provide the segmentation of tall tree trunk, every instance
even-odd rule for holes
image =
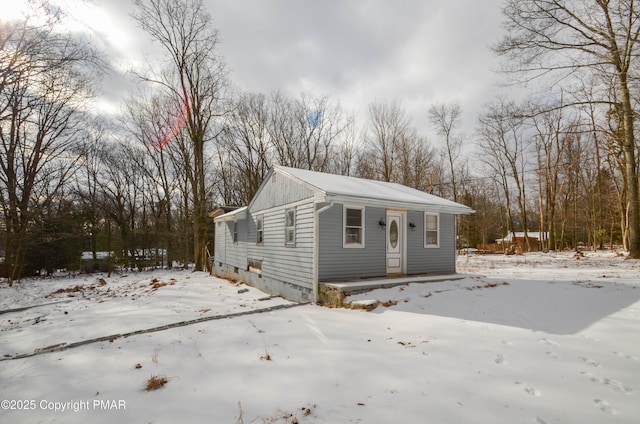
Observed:
[[[632,106],[632,102],[627,80],[627,75],[623,72],[620,76],[620,88],[623,95],[622,98],[624,133],[623,153],[625,160],[625,171],[628,187],[628,218],[629,242],[628,246],[629,252],[629,258],[640,259],[640,205],[639,200],[637,167],[635,151],[636,148],[634,130],[634,122],[635,114]]]

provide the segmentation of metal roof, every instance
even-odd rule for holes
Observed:
[[[426,209],[456,214],[472,214],[474,210],[464,205],[412,188],[400,184],[306,170],[275,165],[271,172],[278,172],[294,178],[305,184],[315,191],[324,195],[326,201],[346,201],[358,199],[366,203],[383,206],[393,206],[409,208]]]

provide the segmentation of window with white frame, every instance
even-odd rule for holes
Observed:
[[[264,240],[264,235],[263,231],[264,221],[263,216],[257,216],[256,219],[256,244],[258,245],[262,245]]]
[[[425,213],[425,247],[439,247],[439,215],[432,213]]]
[[[285,245],[295,245],[295,208],[285,210]]]
[[[238,222],[239,221],[235,220],[233,222],[233,243],[237,243],[238,241]]]
[[[344,229],[343,247],[364,247],[364,234],[365,212],[364,207],[357,207],[345,206],[343,215],[344,219],[343,223]]]

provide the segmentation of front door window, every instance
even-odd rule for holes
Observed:
[[[394,249],[397,247],[398,241],[398,224],[396,220],[395,219],[391,221],[389,233],[391,247]]]

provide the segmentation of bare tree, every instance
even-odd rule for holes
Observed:
[[[507,19],[505,26],[507,34],[495,47],[495,51],[509,60],[506,70],[529,80],[543,77],[551,81],[552,86],[559,83],[566,84],[589,75],[604,71],[614,77],[617,94],[620,121],[620,142],[624,158],[628,200],[629,254],[630,258],[640,258],[640,210],[636,153],[635,116],[630,83],[638,77],[638,43],[640,39],[640,11],[635,0],[591,0],[581,1],[555,0],[508,0],[502,11]],[[609,101],[603,97],[600,101]]]
[[[193,149],[193,166],[188,168],[193,172],[189,177],[191,189],[193,206],[193,223],[195,266],[197,270],[204,270],[206,265],[205,254],[208,242],[208,222],[207,205],[211,191],[205,182],[206,176],[205,144],[215,138],[214,127],[214,120],[224,115],[226,76],[225,67],[217,51],[219,40],[218,32],[212,26],[210,14],[206,11],[201,0],[134,0],[138,8],[134,17],[140,26],[162,46],[170,61],[169,68],[156,73],[158,77],[146,76],[145,80],[157,83],[178,101],[183,119],[180,123]]]
[[[172,155],[176,155],[175,143],[169,143],[175,136],[170,132],[175,131],[176,124],[181,118],[173,98],[160,95],[154,95],[143,93],[137,93],[127,100],[126,109],[126,122],[127,132],[138,145],[144,148],[146,155],[135,156],[140,162],[136,164],[149,180],[148,188],[144,192],[149,198],[149,208],[154,218],[156,237],[161,237],[168,258],[173,256],[176,234],[173,230],[174,226],[173,213],[173,195],[177,186],[177,170],[173,165]]]
[[[345,116],[340,105],[331,101],[326,97],[314,97],[303,93],[299,99],[291,99],[277,92],[271,95],[269,124],[267,128],[271,144],[274,151],[274,161],[282,165],[324,172],[329,169],[332,150],[338,143],[340,138],[348,127],[349,121]]]
[[[564,151],[567,145],[565,137],[569,131],[563,118],[563,110],[560,108],[534,117],[531,122],[535,132],[533,136],[535,141],[538,175],[538,188],[540,215],[540,228],[543,233],[549,233],[549,239],[542,240],[545,249],[555,249],[559,247],[556,243],[556,213],[564,180],[562,179],[566,157]]]
[[[504,236],[505,232],[505,216],[501,213],[504,206],[502,202],[503,198],[502,191],[499,186],[493,178],[474,178],[469,181],[467,185],[462,199],[465,204],[473,208],[476,212],[460,223],[466,228],[461,229],[460,233],[466,237],[469,246],[474,246],[481,250],[489,250],[494,248],[491,245],[493,241]]]
[[[347,121],[344,133],[342,134],[341,141],[334,146],[329,171],[336,174],[351,176],[355,173],[356,160],[363,147],[363,136],[362,131],[357,124],[353,115],[346,116]]]
[[[251,93],[240,94],[226,118],[220,134],[220,142],[216,151],[219,168],[217,172],[220,182],[218,189],[219,195],[226,204],[248,204],[253,197],[273,163],[277,163],[281,165],[324,172],[334,168],[336,164],[351,166],[343,161],[352,161],[354,150],[349,143],[344,142],[349,139],[353,122],[351,117],[343,113],[339,104],[331,101],[325,97],[315,97],[305,94],[298,99],[289,98],[278,91],[269,96]],[[335,158],[337,150],[346,154],[345,158]]]
[[[173,203],[177,208],[177,217],[176,228],[178,232],[177,243],[182,249],[183,266],[187,268],[189,259],[194,256],[193,248],[195,244],[192,239],[196,236],[193,231],[193,221],[195,217],[193,210],[192,192],[194,169],[193,171],[194,155],[193,145],[187,135],[181,132],[177,136],[165,149],[170,150],[169,158],[175,173],[175,181],[177,189],[172,197]]]
[[[440,179],[441,169],[429,141],[418,133],[408,117],[405,110],[397,103],[376,102],[369,105],[370,117],[369,124],[365,135],[364,144],[357,158],[357,174],[361,177],[403,184],[420,190],[432,192]]]
[[[139,146],[130,144],[126,141],[107,141],[100,147],[99,190],[100,206],[108,221],[114,224],[117,231],[117,243],[113,243],[114,249],[118,251],[117,258],[127,266],[132,267],[141,265],[139,256],[143,247],[139,229],[143,226],[146,212],[145,196],[144,192],[147,188],[144,170],[139,166],[145,153],[144,149]]]
[[[96,76],[90,64],[98,62],[98,58],[87,42],[56,30],[61,18],[56,15],[48,15],[44,23],[32,27],[30,19],[9,26],[10,30],[0,34],[1,51],[0,57],[0,203],[4,225],[7,231],[6,256],[5,264],[10,282],[22,276],[25,254],[28,248],[26,241],[30,227],[39,212],[53,199],[69,180],[77,164],[77,136],[86,122],[81,111],[85,100],[91,96],[92,86]]]
[[[396,180],[396,154],[402,140],[407,138],[407,134],[410,129],[410,121],[404,109],[397,103],[374,102],[369,105],[369,126],[366,138],[366,144],[368,148],[363,158],[360,162],[360,174],[366,177],[389,182]]]
[[[615,189],[620,203],[619,214],[620,226],[622,230],[622,237],[623,245],[628,251],[631,247],[627,245],[630,241],[630,215],[631,211],[630,194],[629,174],[626,171],[628,158],[623,152],[624,148],[622,123],[623,121],[622,115],[623,111],[619,103],[613,103],[616,105],[610,109],[606,115],[604,127],[604,138],[607,149],[607,154],[606,161],[608,168],[612,175],[620,174],[620,181],[614,180]]]
[[[433,176],[434,172],[439,172],[440,168],[436,159],[436,154],[426,138],[418,135],[416,129],[411,129],[411,131],[401,138],[396,149],[397,153],[397,159],[396,175],[393,181],[426,192],[430,192],[431,188],[429,182],[433,180]]]
[[[105,145],[108,128],[107,124],[97,119],[81,139],[80,165],[74,181],[76,186],[75,191],[79,203],[84,217],[89,240],[89,247],[94,261],[98,259],[97,254],[98,237],[100,230],[100,222],[104,217],[100,203],[100,172],[102,165],[102,151]]]
[[[516,231],[514,217],[512,213],[513,203],[513,188],[515,187],[516,204],[519,211],[520,225],[525,233],[526,248],[529,249],[527,214],[527,208],[525,176],[525,170],[527,163],[523,134],[524,124],[522,114],[514,103],[498,99],[495,103],[488,105],[484,114],[479,117],[480,129],[480,148],[483,153],[482,160],[499,182],[506,200],[507,228],[512,234]]]
[[[227,117],[221,136],[222,141],[218,148],[218,158],[220,162],[221,189],[222,197],[226,204],[246,205],[250,202],[266,175],[272,163],[272,149],[270,141],[268,128],[269,122],[269,105],[267,97],[261,94],[247,94],[241,95],[236,101],[233,110]]]
[[[456,164],[460,156],[462,144],[462,137],[456,137],[455,132],[459,127],[461,123],[461,119],[462,109],[458,101],[449,103],[436,103],[430,107],[428,113],[429,119],[433,127],[442,138],[445,144],[440,148],[443,154],[449,167],[450,176],[453,195],[453,200],[457,202],[459,194],[459,189],[456,176],[457,173]]]

